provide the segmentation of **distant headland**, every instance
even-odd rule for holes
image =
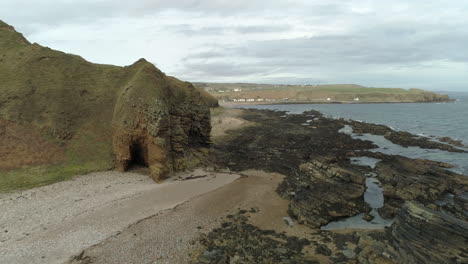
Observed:
[[[284,85],[264,84],[242,83],[213,83],[200,82],[192,84],[198,88],[203,89],[211,94],[215,97],[223,104],[277,104],[300,103],[403,103],[426,102],[449,102],[453,101],[449,96],[419,89],[385,88],[366,87],[354,84],[305,85]]]

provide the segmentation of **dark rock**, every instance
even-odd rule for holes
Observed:
[[[263,230],[246,223],[242,219],[243,215],[237,214],[228,224],[224,224],[219,228],[212,230],[205,238],[200,240],[205,249],[200,255],[197,261],[204,263],[227,263],[225,262],[213,262],[216,261],[232,261],[232,263],[292,263],[296,264],[315,263],[310,256],[306,256],[304,248],[310,245],[310,241],[306,239],[300,239],[270,230]]]
[[[333,253],[332,252],[326,245],[320,245],[316,247],[316,253],[319,254],[327,256],[329,256]]]
[[[372,221],[375,217],[372,215],[368,213],[366,213],[365,215],[364,213],[363,219],[368,222]]]
[[[444,193],[453,192],[457,189],[466,189],[468,185],[468,179],[464,176],[427,163],[425,160],[417,160],[399,156],[391,156],[385,155],[380,157],[385,162],[379,162],[375,168],[378,173],[377,177],[383,186],[385,199],[389,199],[393,198],[402,201],[417,201],[424,204],[432,203],[441,198]],[[378,212],[384,212],[383,209]]]
[[[438,137],[437,139],[442,142],[444,142],[452,145],[457,147],[468,148],[468,146],[464,144],[463,143],[461,140],[456,140],[449,137]]]
[[[419,204],[407,202],[396,218],[395,223],[388,229],[389,243],[395,251],[387,251],[397,262],[414,263],[468,263],[468,255],[466,249],[466,241],[468,241],[468,223],[459,219],[453,217],[427,208]]]
[[[291,200],[288,210],[289,214],[302,223],[314,228],[319,227],[336,219],[354,215],[368,210],[368,206],[363,200],[365,176],[348,170],[343,169],[327,161],[321,161],[315,160],[311,162],[299,165],[299,172],[296,177],[288,177],[278,188],[279,193],[284,197]],[[289,195],[294,192],[294,196]]]
[[[448,151],[453,152],[466,152],[465,150],[455,147],[451,145],[433,141],[430,138],[417,136],[407,132],[399,131],[395,131],[388,127],[389,126],[353,121],[352,120],[347,122],[350,126],[351,125],[355,134],[360,134],[367,133],[375,135],[379,135],[383,136],[388,140],[395,144],[400,145],[404,147],[414,146],[429,149],[436,149]]]

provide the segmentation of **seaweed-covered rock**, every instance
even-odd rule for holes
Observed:
[[[382,155],[378,156],[385,161],[379,162],[376,168],[379,180],[383,186],[385,199],[391,198],[403,201],[410,201],[414,200],[424,204],[432,203],[440,198],[445,192],[459,192],[464,190],[468,191],[468,181],[466,177],[440,167],[438,163],[429,163],[425,160],[411,159],[400,156],[395,156]]]
[[[430,209],[415,203],[407,202],[396,218],[395,222],[388,231],[389,237],[389,244],[393,247],[395,251],[389,251],[393,259],[398,260],[395,262],[416,263],[468,263],[468,254],[466,250],[466,241],[468,241],[468,224],[467,222],[439,212]]]
[[[0,173],[12,176],[11,170],[22,168],[14,175],[24,177],[36,171],[41,171],[39,176],[50,175],[45,181],[50,180],[58,175],[74,174],[106,169],[116,166],[119,170],[127,170],[134,162],[150,167],[152,177],[157,180],[174,170],[182,169],[196,162],[198,150],[209,146],[210,116],[206,93],[202,94],[189,83],[167,76],[152,64],[143,59],[127,67],[93,64],[76,55],[68,54],[30,43],[12,27],[0,21],[0,138],[1,150]],[[41,169],[30,170],[24,169],[33,166]]]
[[[395,144],[402,145],[400,146],[407,147],[412,146],[430,149],[436,149],[443,150],[451,152],[457,152],[462,153],[467,151],[456,147],[464,147],[460,142],[447,137],[444,138],[443,142],[450,143],[447,144],[431,140],[431,139],[426,137],[422,137],[403,131],[396,131],[387,126],[383,125],[360,122],[351,120],[346,122],[348,124],[352,126],[354,133],[361,134],[365,133],[384,136],[388,140]],[[452,143],[456,143],[457,144],[448,145]]]
[[[368,211],[368,205],[363,201],[363,196],[365,189],[365,175],[346,170],[329,161],[324,161],[314,160],[314,161],[300,165],[298,176],[286,178],[283,183],[279,186],[278,191],[283,197],[290,200],[289,209],[289,213],[299,221],[311,227],[316,228],[328,223],[336,219],[355,215],[362,212]]]
[[[268,263],[309,264],[318,263],[306,248],[310,244],[309,240],[292,236],[288,236],[282,233],[278,233],[272,230],[262,230],[246,222],[247,218],[240,212],[230,217],[231,221],[223,223],[220,227],[213,230],[206,236],[199,240],[203,248],[196,258],[195,263],[215,263],[219,264],[230,263]]]

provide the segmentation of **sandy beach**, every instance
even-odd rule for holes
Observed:
[[[281,218],[287,216],[287,201],[279,197],[275,191],[275,185],[282,180],[283,176],[275,173],[266,173],[258,171],[244,171],[242,177],[220,188],[182,204],[171,210],[164,211],[157,215],[145,219],[125,229],[121,232],[86,250],[69,263],[188,263],[193,260],[190,253],[196,250],[197,245],[195,241],[200,235],[205,234],[220,224],[229,215],[233,214],[241,208],[253,208],[263,213],[253,215],[250,221],[263,228],[280,230],[297,235],[306,230],[303,226],[288,227]]]
[[[0,209],[2,213],[0,217],[0,244],[1,248],[0,257],[3,263],[64,263],[72,256],[78,254],[84,249],[100,242],[120,232],[131,224],[173,208],[193,198],[214,190],[237,179],[239,175],[227,173],[216,173],[198,170],[178,174],[162,184],[156,184],[147,176],[134,173],[103,172],[77,177],[70,181],[62,182],[47,186],[0,195]],[[186,176],[195,178],[185,180]]]

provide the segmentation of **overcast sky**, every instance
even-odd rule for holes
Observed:
[[[67,52],[77,54],[92,62],[121,65],[128,65],[143,57],[168,74],[189,81],[246,82],[299,84],[350,83],[381,87],[394,87],[468,91],[468,1],[462,0],[439,1],[431,0],[340,0],[269,0],[125,0],[0,0],[0,19],[12,25],[32,42]]]

